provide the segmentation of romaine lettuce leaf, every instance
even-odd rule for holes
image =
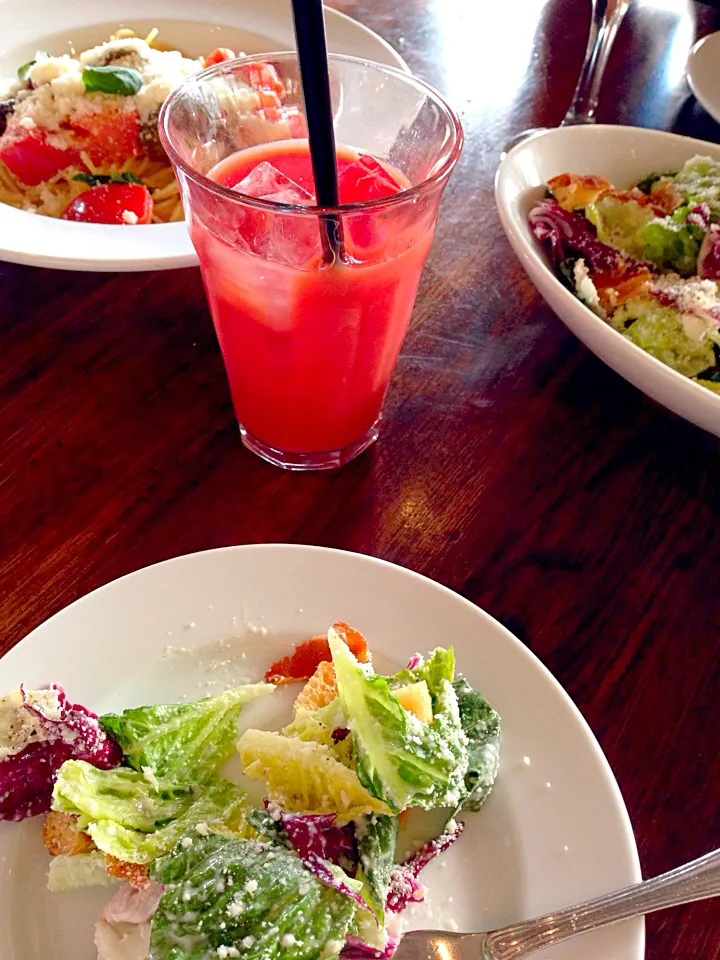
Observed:
[[[121,715],[107,714],[100,718],[101,725],[113,734],[123,749],[127,762],[137,770],[147,767],[151,768],[156,776],[179,783],[202,782],[212,777],[231,754],[237,734],[238,719],[243,705],[255,698],[272,692],[276,688],[269,684],[260,683],[240,686],[218,695],[192,702],[140,707],[126,710]]]
[[[156,785],[148,781],[142,774],[128,768],[120,767],[110,771],[102,771],[83,761],[69,760],[60,768],[53,793],[52,810],[78,815],[78,829],[85,831],[91,822],[110,820],[132,829],[147,831],[184,813],[193,800],[193,794],[190,789],[160,782]]]
[[[316,715],[318,711],[301,710],[289,725],[282,730],[282,734],[287,737],[295,737],[304,741],[310,741],[322,744],[331,748],[335,745],[332,736],[332,730]]]
[[[341,825],[365,813],[388,813],[388,807],[363,786],[356,773],[338,761],[331,748],[326,745],[264,730],[247,730],[237,743],[244,773],[253,779],[263,779],[267,781],[269,799],[286,811],[296,813],[332,813],[337,815],[337,823]]]
[[[689,206],[679,207],[671,216],[653,219],[642,228],[639,235],[643,250],[639,255],[644,259],[652,261],[665,269],[673,270],[682,276],[690,276],[695,273],[698,257],[705,232],[701,227],[688,220]]]
[[[223,780],[217,780],[209,784],[181,788],[163,781],[148,782],[143,775],[127,768],[118,768],[112,771],[101,771],[81,761],[67,761],[60,770],[53,794],[53,809],[79,816],[79,827],[90,836],[101,851],[123,861],[135,863],[147,863],[166,853],[183,837],[196,835],[196,827],[201,823],[207,831],[235,833],[243,823],[244,795],[235,785]]]
[[[246,960],[265,960],[269,957],[281,957],[285,960],[330,960],[340,952],[356,907],[352,900],[316,879],[295,854],[279,846],[268,847],[255,841],[198,838],[187,850],[179,845],[167,856],[156,862],[152,871],[155,879],[165,885],[165,892],[152,920],[150,960],[207,960],[211,957],[242,957]]]
[[[355,835],[360,867],[369,889],[371,906],[382,916],[389,886],[390,876],[395,858],[399,822],[397,816],[372,815],[355,822]]]
[[[673,179],[675,183],[686,196],[689,202],[694,204],[707,203],[713,212],[717,213],[720,209],[720,163],[712,158],[704,156],[695,156],[687,161]]]
[[[267,806],[273,811],[272,815],[267,808],[250,808],[246,814],[246,823],[256,831],[256,836],[271,843],[278,843],[290,849],[292,845],[284,830],[280,813],[280,808],[271,803]]]
[[[386,897],[389,887],[398,830],[398,817],[384,815],[360,816],[354,822],[354,827],[336,827],[334,815],[302,815],[283,812],[275,804],[268,804],[268,810],[253,810],[248,813],[248,819],[262,837],[296,850],[305,864],[323,881],[353,897],[359,906],[352,923],[352,935],[374,949],[383,951],[388,938],[383,925]],[[333,874],[333,865],[338,865],[344,869]]]
[[[360,911],[356,914],[355,925],[357,935],[374,946],[381,947],[385,940],[384,934],[379,939],[373,935],[373,928],[384,924],[386,899],[389,891],[391,874],[393,869],[398,833],[398,817],[376,815],[355,821],[355,833],[359,862],[358,879],[363,881],[362,893],[374,916],[365,916]]]
[[[179,817],[148,833],[129,829],[111,820],[104,820],[89,825],[88,832],[98,848],[123,861],[134,863],[148,863],[169,852],[178,841],[188,837],[193,841],[198,835],[198,826],[204,832],[235,836],[248,832],[243,820],[244,804],[243,794],[234,785],[226,781],[206,786],[202,792]]]
[[[437,697],[442,690],[444,681],[452,683],[455,669],[454,648],[436,648],[427,658],[417,655],[413,659],[412,664],[394,676],[391,683],[393,687],[421,681],[425,681],[432,696]]]
[[[462,810],[478,811],[489,795],[497,775],[499,764],[500,734],[501,723],[499,715],[479,692],[473,689],[464,677],[460,677],[453,684],[457,697],[461,722],[468,741],[469,764],[465,779],[465,784],[468,795],[455,811],[455,816]]]
[[[282,730],[282,734],[287,737],[296,737],[305,741],[313,741],[329,747],[337,759],[346,766],[353,767],[352,746],[352,740],[348,737],[338,737],[338,733],[345,726],[345,718],[339,703],[337,696],[331,703],[326,706],[313,710],[302,709],[297,712],[292,722]],[[348,731],[343,730],[344,735]]]
[[[423,662],[411,672],[414,678],[427,680],[433,701],[433,723],[425,724],[403,708],[393,693],[388,678],[366,672],[331,628],[329,635],[340,699],[352,734],[358,776],[367,788],[396,812],[411,806],[430,808],[441,806],[456,806],[465,795],[464,779],[468,764],[467,741],[461,726],[456,695],[448,676],[454,667],[453,651],[436,651],[427,663]],[[406,677],[401,673],[394,681],[405,681]]]
[[[627,338],[659,360],[688,377],[697,376],[715,364],[715,352],[712,339],[706,337],[700,340],[691,339],[685,331],[681,316],[678,310],[660,304],[656,299],[649,297],[636,297],[629,300],[614,312],[611,323]]]
[[[641,259],[645,256],[645,241],[642,236],[642,230],[655,216],[651,207],[642,205],[633,199],[623,200],[607,194],[585,208],[585,216],[596,227],[598,239],[603,242],[623,251],[633,257]]]

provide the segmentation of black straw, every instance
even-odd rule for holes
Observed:
[[[321,207],[338,207],[339,201],[334,129],[322,0],[292,0],[293,15],[298,56],[308,130],[308,134],[317,205]],[[321,215],[321,232],[325,257],[328,262],[342,260],[344,255],[342,229],[339,218],[334,215]]]

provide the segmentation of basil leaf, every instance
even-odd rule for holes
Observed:
[[[80,173],[73,176],[74,181],[82,182],[91,187],[93,187],[111,182],[110,181],[110,176],[108,175],[93,174],[87,173]]]
[[[37,51],[35,57],[31,60],[19,67],[17,71],[17,77],[20,82],[26,82],[28,77],[29,71],[39,58],[47,58],[50,56],[43,51]]]
[[[137,70],[127,67],[107,65],[109,66],[90,66],[83,68],[82,79],[87,92],[99,92],[122,96],[132,96],[138,93],[143,84],[142,76]]]
[[[138,177],[130,171],[125,171],[118,175],[114,173],[111,177],[111,182],[120,183],[132,183],[141,185],[145,185],[142,179]]]
[[[127,183],[144,185],[144,181],[128,170],[118,174],[107,175],[103,174],[79,173],[73,176],[73,180],[85,183],[91,187],[111,183]]]

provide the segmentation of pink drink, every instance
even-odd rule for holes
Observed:
[[[401,210],[375,225],[367,216],[349,216],[344,227],[348,262],[330,266],[323,262],[318,222],[296,220],[284,226],[276,240],[294,245],[292,250],[272,250],[272,236],[267,253],[289,259],[291,263],[258,257],[263,248],[256,232],[273,230],[261,214],[250,214],[241,230],[251,246],[228,243],[211,232],[199,218],[192,221],[192,239],[198,253],[213,318],[225,361],[238,420],[249,433],[269,447],[287,452],[314,453],[342,450],[367,435],[378,419],[387,388],[411,315],[421,272],[431,243],[434,217],[408,223],[406,215]],[[264,160],[300,186],[312,189],[312,173],[306,140],[270,142],[229,156],[208,173],[212,180],[234,187]],[[342,174],[358,157],[353,151],[338,150],[341,203],[362,202],[377,188],[370,177],[346,184]],[[408,181],[395,169],[389,175],[404,187]]]
[[[378,64],[335,55],[329,57],[340,201],[333,211],[316,207],[297,57],[292,52],[225,62],[187,79],[164,103],[159,122],[161,140],[177,174],[192,242],[198,254],[212,316],[221,345],[243,443],[266,460],[288,469],[310,470],[341,466],[377,439],[382,403],[409,323],[424,261],[431,244],[442,193],[461,151],[462,133],[457,117],[432,89],[407,73]],[[341,227],[343,242],[339,251],[327,243],[328,224]]]

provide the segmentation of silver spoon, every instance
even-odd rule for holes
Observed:
[[[584,62],[571,104],[560,126],[564,126],[594,123],[601,84],[611,49],[619,27],[631,0],[592,0],[592,18]],[[549,129],[542,127],[528,129],[517,134],[506,143],[504,153],[508,152],[515,146],[529,137]]]
[[[441,931],[412,931],[403,936],[394,960],[520,960],[543,948],[566,940],[579,934],[623,920],[665,908],[720,895],[720,848],[694,861],[654,878],[560,911],[487,933],[458,934]]]

